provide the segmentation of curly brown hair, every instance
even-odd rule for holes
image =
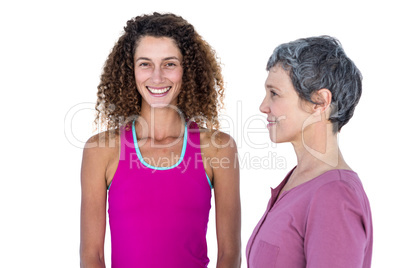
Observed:
[[[161,14],[155,13],[148,15],[139,16],[128,21],[123,34],[119,39],[106,60],[98,89],[96,108],[97,112],[95,124],[99,124],[109,130],[113,130],[127,124],[136,116],[140,114],[142,98],[136,87],[134,71],[134,55],[140,39],[145,36],[160,37],[169,37],[175,41],[183,56],[182,66],[183,72],[181,92],[178,97],[177,108],[181,111],[185,118],[193,120],[202,126],[212,129],[219,129],[219,123],[217,119],[218,113],[223,104],[224,84],[220,66],[215,52],[205,40],[195,31],[194,27],[181,17],[170,13]]]

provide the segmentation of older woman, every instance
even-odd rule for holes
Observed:
[[[248,267],[303,268],[301,267],[328,268],[336,267],[343,268],[370,267],[371,261],[373,237],[372,222],[369,202],[357,173],[347,164],[340,151],[337,140],[337,134],[352,116],[361,95],[361,74],[354,64],[346,55],[340,44],[336,39],[326,36],[301,39],[281,45],[275,49],[267,65],[268,75],[265,86],[266,95],[260,107],[261,111],[267,115],[268,127],[271,140],[276,143],[289,142],[293,145],[297,158],[297,166],[291,170],[277,188],[273,189],[267,209],[250,238],[246,250]]]
[[[81,267],[104,267],[104,241],[106,221],[106,205],[107,195],[112,249],[112,268],[137,267],[177,267],[196,268],[207,267],[209,260],[207,254],[206,233],[209,214],[212,187],[215,193],[218,248],[217,267],[240,267],[240,216],[239,175],[236,154],[236,147],[231,137],[218,131],[219,124],[216,120],[220,100],[224,92],[220,66],[216,60],[215,53],[187,21],[174,14],[155,14],[140,16],[127,22],[124,33],[118,41],[107,59],[98,89],[97,120],[109,130],[91,138],[84,150],[82,168],[81,251]]]

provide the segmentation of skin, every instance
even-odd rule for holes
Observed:
[[[300,99],[292,83],[289,74],[281,66],[277,65],[270,69],[268,76],[265,83],[266,95],[260,106],[260,111],[267,115],[268,127],[270,134],[270,139],[274,142],[278,143],[289,142],[293,145],[297,158],[297,166],[291,175],[287,183],[284,187],[281,192],[282,193],[310,180],[327,171],[334,169],[341,169],[352,170],[345,161],[340,151],[337,140],[337,135],[332,132],[332,123],[328,120],[331,109],[331,103],[332,95],[330,90],[324,88],[317,91],[313,96],[313,100],[320,104],[315,104]]]
[[[142,97],[141,115],[136,122],[136,131],[138,142],[143,158],[153,166],[170,166],[176,163],[180,155],[183,144],[184,125],[181,117],[174,108],[181,88],[183,70],[181,66],[182,56],[174,40],[166,37],[158,38],[146,36],[140,40],[134,56],[136,82],[138,90]],[[216,225],[218,245],[217,268],[232,267],[240,267],[240,209],[239,174],[236,143],[229,135],[216,131],[203,130],[200,135],[201,151],[205,170],[214,185],[216,212]],[[83,154],[81,181],[82,187],[81,222],[81,267],[105,267],[104,256],[104,242],[106,223],[106,212],[107,186],[111,183],[119,162],[119,133],[102,133],[91,138],[88,142]],[[166,94],[153,95],[152,90],[163,90],[169,88]]]

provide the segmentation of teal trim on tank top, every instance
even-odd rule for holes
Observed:
[[[212,185],[210,180],[209,177],[205,171],[206,177],[207,179],[211,190],[212,188],[213,190],[213,185]]]
[[[187,144],[187,131],[188,133],[187,127],[187,123],[185,123],[185,130],[183,143],[181,155],[179,161],[175,164],[169,167],[156,167],[149,164],[145,162],[139,149],[135,129],[135,121],[134,119],[132,126],[132,130],[134,143],[136,152],[139,159],[142,164],[147,167],[152,169],[159,170],[166,170],[171,169],[178,166],[182,161],[184,158],[185,153]],[[213,187],[210,179],[206,172],[205,173],[210,189],[213,189]],[[112,181],[109,185],[108,184],[107,190],[109,190],[112,184],[113,180]]]
[[[152,169],[159,170],[168,170],[177,167],[182,161],[184,157],[186,151],[187,141],[187,123],[185,123],[185,128],[183,144],[180,158],[177,163],[169,167],[156,167],[149,164],[144,160],[141,153],[139,149],[138,143],[136,135],[135,126],[135,121],[133,121],[132,128],[133,137],[135,149],[138,157],[141,163],[145,166]]]

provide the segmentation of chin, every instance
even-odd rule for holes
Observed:
[[[169,106],[170,101],[165,98],[163,100],[161,97],[161,99],[149,97],[148,96],[143,99],[150,107],[155,108],[164,108],[168,106]]]
[[[168,108],[174,110],[178,110],[176,103],[164,102],[154,102],[149,105],[153,108],[159,108],[157,109]]]
[[[275,133],[269,132],[269,134],[271,142],[278,143],[278,137],[274,134]]]
[[[170,104],[166,103],[152,103],[149,105],[153,108],[164,108],[168,106]]]
[[[271,142],[276,143],[284,143],[289,141],[285,140],[284,140],[277,136],[273,135],[270,134],[270,138]]]

